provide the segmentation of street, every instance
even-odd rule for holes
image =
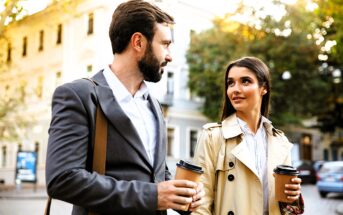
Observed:
[[[32,198],[24,197],[19,198],[9,197],[4,197],[0,191],[0,215],[39,215],[44,214],[46,199],[42,193],[40,197],[37,195]],[[335,211],[339,203],[343,203],[343,195],[333,194],[329,194],[327,198],[324,199],[320,198],[315,185],[303,185],[302,187],[305,204],[305,215],[321,214],[330,215],[336,215]],[[57,200],[52,201],[51,215],[64,215],[71,214],[71,205]],[[172,211],[168,211],[168,215],[178,214]],[[36,191],[39,192],[44,193],[44,191]]]

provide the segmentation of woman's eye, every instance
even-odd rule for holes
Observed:
[[[235,83],[231,80],[228,80],[227,84],[229,85],[227,86],[233,86],[234,84]]]
[[[242,83],[246,85],[252,82],[248,79],[244,79],[243,78]]]

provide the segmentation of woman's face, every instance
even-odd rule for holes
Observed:
[[[229,70],[228,75],[228,82],[227,95],[233,107],[237,112],[237,114],[243,114],[256,113],[260,114],[262,99],[263,95],[267,93],[265,87],[259,86],[258,81],[256,75],[252,71],[247,68],[234,66]]]

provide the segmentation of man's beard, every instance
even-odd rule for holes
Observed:
[[[149,43],[146,50],[145,54],[142,59],[138,62],[138,66],[143,75],[145,81],[153,82],[157,83],[156,82],[160,81],[161,78],[163,73],[163,69],[162,66],[165,66],[167,62],[160,64],[158,60],[154,54],[152,50],[152,47],[150,43]]]

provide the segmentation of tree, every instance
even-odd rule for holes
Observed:
[[[270,16],[262,17],[254,17],[254,22],[241,23],[232,21],[232,15],[229,15],[223,19],[215,20],[213,28],[207,31],[192,35],[190,47],[188,51],[187,58],[190,70],[190,79],[189,83],[190,89],[205,100],[202,112],[212,120],[218,120],[219,111],[221,106],[221,99],[225,68],[229,61],[247,55],[252,55],[260,58],[265,61],[272,71],[272,111],[271,118],[276,124],[295,123],[299,123],[303,118],[315,116],[321,108],[324,99],[327,95],[328,89],[326,82],[322,80],[318,72],[318,56],[320,48],[310,36],[313,30],[311,23],[314,16],[303,9],[302,2],[297,5],[291,6],[285,6],[287,13],[281,20],[277,21]],[[292,78],[288,80],[282,80],[282,74],[286,71],[290,71]],[[254,16],[259,13],[255,11],[250,13]],[[244,7],[240,7],[240,11],[244,11]],[[250,7],[248,11],[253,11]],[[256,23],[256,19],[261,20]]]
[[[4,35],[4,30],[6,25],[11,22],[16,20],[16,17],[22,13],[24,11],[22,6],[19,3],[23,0],[6,0],[2,2],[4,9],[4,10],[0,12],[0,37],[1,39]]]
[[[343,6],[341,0],[317,0],[318,7],[316,11],[315,11],[321,22],[317,26],[317,30],[320,34],[320,41],[323,47],[321,53],[325,57],[321,69],[322,75],[331,86],[331,95],[326,99],[327,108],[321,114],[319,120],[321,130],[327,132],[334,132],[336,127],[343,128],[343,86],[342,82],[343,60]],[[335,69],[341,70],[341,77],[337,80],[333,77]]]
[[[24,99],[24,95],[22,89],[20,92],[10,96],[6,93],[0,97],[0,141],[7,141],[16,140],[20,136],[25,136],[25,132],[21,131],[28,125],[28,123],[34,119],[27,118],[27,116],[23,114],[20,114],[21,110],[25,109]]]
[[[34,119],[27,119],[27,116],[20,114],[19,110],[25,108],[24,96],[23,93],[25,93],[25,86],[20,85],[18,89],[19,93],[14,91],[12,95],[8,95],[8,90],[6,86],[6,92],[2,92],[0,98],[0,141],[9,141],[13,140],[18,139],[18,137],[24,135],[23,128],[27,126],[29,122]],[[22,16],[26,11],[20,3],[25,0],[5,0],[1,2],[4,9],[0,12],[0,46],[2,50],[6,50],[8,44],[6,35],[5,30],[9,23],[16,21],[18,17]],[[10,68],[6,66],[4,55],[5,51],[0,51],[0,70],[5,72]]]

